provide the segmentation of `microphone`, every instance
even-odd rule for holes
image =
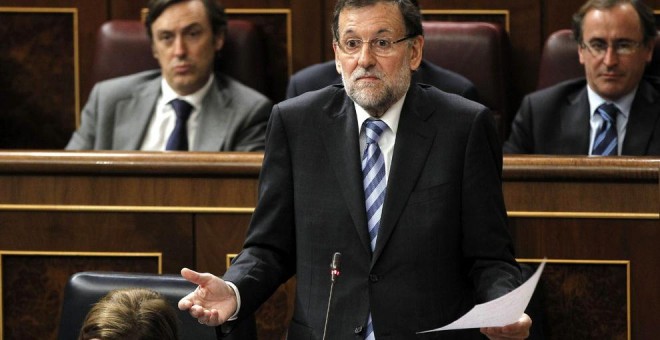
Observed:
[[[331,265],[330,263],[331,282],[330,291],[329,295],[324,327],[323,335],[322,339],[325,340],[326,336],[327,326],[329,315],[332,298],[333,289],[336,281],[340,274],[341,254],[342,253],[336,252],[333,255]]]
[[[331,270],[331,281],[334,283],[337,278],[340,274],[341,254],[342,253],[336,252],[333,255],[332,261],[330,266]]]

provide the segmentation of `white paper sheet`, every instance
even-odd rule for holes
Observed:
[[[443,327],[420,332],[417,333],[426,333],[447,330],[489,327],[502,327],[517,322],[520,317],[524,312],[531,298],[547,260],[544,259],[539,266],[534,274],[524,283],[514,290],[503,296],[485,303],[476,305],[469,311],[459,319]]]

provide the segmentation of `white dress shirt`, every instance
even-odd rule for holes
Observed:
[[[157,101],[156,106],[140,149],[144,151],[161,151],[165,150],[167,142],[176,124],[176,114],[170,103],[173,99],[179,98],[186,101],[193,106],[193,110],[187,122],[187,133],[189,150],[193,150],[200,115],[203,99],[209,90],[215,77],[212,73],[206,84],[198,91],[189,95],[183,96],[178,95],[169,85],[164,77],[161,82],[161,95]]]
[[[378,141],[378,144],[384,156],[386,176],[386,183],[389,174],[394,148],[398,126],[403,105],[406,95],[405,95],[387,110],[379,119],[386,123],[388,127],[381,135]],[[366,141],[365,132],[362,128],[363,122],[371,117],[367,112],[367,111],[355,103],[355,109],[357,114],[357,118],[360,147],[360,156],[361,158],[366,147]]]
[[[630,93],[615,101],[607,101],[600,96],[588,86],[587,87],[589,104],[590,106],[590,136],[589,155],[592,155],[592,152],[594,140],[604,121],[600,114],[595,114],[595,112],[599,106],[606,102],[614,104],[619,110],[616,120],[617,130],[618,134],[617,139],[618,146],[617,155],[621,155],[623,143],[626,133],[626,128],[630,111],[637,89],[636,88]]]

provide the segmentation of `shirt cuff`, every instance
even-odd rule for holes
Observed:
[[[237,307],[235,313],[226,321],[232,321],[237,319],[237,316],[240,310],[241,305],[241,301],[240,294],[238,289],[232,282],[226,281],[225,282],[234,292],[236,297],[237,303]]]

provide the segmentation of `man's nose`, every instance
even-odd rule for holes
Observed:
[[[363,67],[366,68],[375,64],[375,60],[376,60],[375,56],[371,49],[373,48],[369,42],[364,42],[362,45],[358,55],[358,64]]]
[[[611,45],[609,45],[603,57],[603,62],[608,66],[612,66],[618,64],[619,59],[619,55],[618,54],[615,46]]]
[[[186,45],[182,35],[178,35],[175,39],[173,47],[174,49],[174,54],[179,57],[185,55],[186,53]]]

